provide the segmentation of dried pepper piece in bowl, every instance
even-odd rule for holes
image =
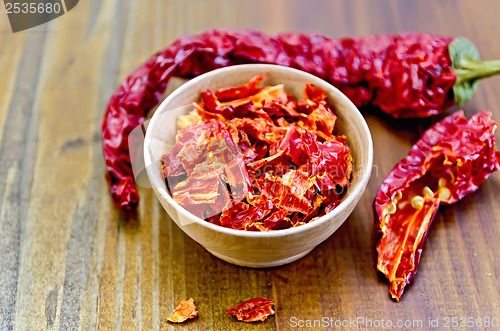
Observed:
[[[103,153],[106,165],[106,175],[113,200],[117,208],[127,211],[135,209],[139,199],[134,180],[129,153],[128,136],[133,129],[142,124],[147,114],[160,100],[171,77],[191,78],[218,68],[245,63],[266,63],[293,67],[313,74],[329,82],[343,92],[358,107],[369,105],[375,106],[394,117],[424,117],[437,114],[455,104],[462,104],[473,96],[479,79],[496,74],[500,71],[500,63],[496,61],[479,61],[479,55],[474,45],[467,39],[416,32],[391,35],[330,39],[323,36],[297,33],[284,33],[270,36],[254,30],[232,30],[216,29],[197,35],[182,36],[164,50],[154,55],[125,79],[111,97],[102,122]],[[242,93],[237,97],[242,98],[254,87],[248,86],[240,91],[230,89],[220,93],[221,102],[226,101],[226,94]],[[268,110],[280,114],[287,114],[289,108],[277,106]]]
[[[460,200],[466,195],[477,190],[482,183],[495,171],[500,169],[500,152],[495,150],[495,139],[494,132],[498,125],[491,119],[491,113],[487,111],[475,115],[468,119],[459,111],[445,118],[427,130],[411,150],[408,156],[399,163],[386,178],[378,191],[374,205],[377,216],[376,223],[381,235],[377,246],[378,258],[377,269],[386,275],[391,283],[390,292],[393,298],[399,300],[405,288],[412,280],[417,270],[424,243],[429,229],[438,209],[441,204],[452,204]]]
[[[167,317],[167,320],[171,322],[177,323],[181,323],[189,319],[191,319],[197,316],[198,312],[194,303],[194,300],[195,299],[191,298],[187,300],[182,300],[175,309],[171,315]]]
[[[239,321],[248,322],[264,321],[267,317],[274,314],[272,307],[274,304],[273,299],[268,299],[261,297],[251,299],[244,302],[233,308],[228,309],[227,314],[236,316]]]
[[[194,104],[194,111],[178,118],[178,131],[172,151],[162,156],[163,173],[168,188],[174,200],[191,213],[213,224],[238,230],[265,231],[284,229],[302,225],[312,221],[332,210],[340,203],[340,199],[349,184],[352,172],[352,158],[345,136],[334,135],[336,117],[324,91],[309,84],[304,87],[304,100],[297,100],[286,92],[283,85],[259,87],[264,76],[256,76],[243,86],[225,88],[215,91],[207,90],[201,94],[201,101]]]

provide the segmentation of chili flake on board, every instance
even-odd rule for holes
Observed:
[[[171,151],[162,156],[163,173],[168,188],[174,200],[191,213],[211,223],[234,229],[254,231],[268,231],[295,227],[311,222],[335,208],[350,182],[352,171],[352,159],[346,136],[334,135],[336,117],[324,91],[308,83],[305,87],[303,100],[297,100],[286,92],[283,85],[259,87],[265,76],[261,75],[251,79],[246,85],[221,89],[214,92],[209,89],[201,94],[201,101],[194,104],[194,109],[190,114],[178,117],[176,142]]]
[[[195,299],[191,298],[187,300],[182,300],[179,304],[175,309],[171,315],[167,317],[167,320],[171,322],[177,323],[181,323],[189,319],[191,319],[197,316],[198,312],[194,303],[194,300]]]
[[[274,304],[273,299],[268,299],[261,297],[248,300],[233,308],[229,309],[226,314],[236,316],[239,321],[248,322],[264,321],[267,317],[274,314],[272,307]]]

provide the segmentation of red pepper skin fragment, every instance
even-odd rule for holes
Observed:
[[[288,211],[287,211],[283,209],[278,209],[270,214],[263,222],[263,226],[265,229],[274,230],[284,229],[289,228],[293,225],[290,220],[285,217],[288,215]]]
[[[378,191],[374,204],[376,215],[376,225],[381,234],[377,247],[378,257],[377,269],[386,275],[391,283],[390,292],[393,298],[399,300],[406,285],[410,283],[416,272],[427,234],[440,204],[451,204],[460,200],[466,195],[477,190],[482,183],[495,171],[500,169],[500,152],[495,150],[495,141],[494,131],[498,125],[492,120],[490,111],[485,111],[466,119],[462,111],[458,111],[442,120],[427,130],[412,148],[408,156],[399,163],[386,178]]]
[[[267,103],[263,106],[263,110],[270,116],[278,117],[282,116],[286,116],[294,118],[299,117],[300,115],[296,110],[291,108],[286,105],[280,104],[282,103],[272,102],[271,103],[265,102]]]
[[[335,136],[331,141],[318,142],[316,136],[307,131],[302,133],[302,137],[306,151],[309,156],[312,167],[312,174],[316,175],[316,186],[321,192],[336,189],[336,186],[343,187],[347,186],[352,173],[352,157],[350,153],[350,149],[346,142],[346,138],[341,136]]]
[[[255,77],[250,80],[246,85],[238,87],[232,87],[220,89],[219,88],[216,92],[217,99],[222,102],[226,102],[238,99],[246,98],[256,93],[259,89],[260,85],[264,78],[262,74]]]
[[[197,143],[199,139],[203,136],[204,140],[208,138],[212,132],[219,130],[225,126],[221,122],[213,120],[208,120],[188,127],[180,134],[176,135],[176,143],[173,148],[172,152],[178,154],[187,142]]]
[[[308,214],[312,208],[311,204],[304,195],[309,188],[314,184],[315,177],[310,178],[299,171],[291,170],[282,177],[272,176],[262,178],[257,181],[257,185],[262,193],[262,195],[270,200],[273,204],[290,212],[299,212],[304,214]],[[293,178],[296,182],[290,182]]]
[[[236,316],[239,321],[248,322],[252,322],[263,321],[269,316],[274,314],[272,307],[274,304],[273,299],[268,299],[261,297],[248,300],[233,308],[228,309],[227,314]]]
[[[243,200],[252,187],[244,162],[243,156],[240,152],[238,145],[233,141],[233,134],[227,129],[219,129],[218,122],[208,120],[207,125],[197,124],[194,129],[189,128],[180,135],[174,148],[182,141],[183,146],[176,155],[172,151],[162,156],[164,175],[174,200],[193,214],[203,219],[211,217],[222,212],[227,203],[233,199],[237,202]],[[172,162],[176,157],[181,166],[187,173],[187,179],[178,182],[179,175],[172,168]],[[189,140],[185,138],[188,134]],[[168,177],[173,174],[173,178]]]
[[[167,320],[171,322],[177,323],[181,323],[189,319],[191,319],[195,318],[198,314],[198,312],[194,303],[194,300],[195,299],[191,298],[187,300],[182,300],[179,304],[175,309],[171,315],[167,317]]]
[[[288,155],[293,163],[299,166],[304,164],[304,160],[307,160],[308,158],[301,135],[297,130],[295,126],[289,126],[286,133],[284,137],[279,143],[276,152],[281,152],[282,150],[285,155]],[[273,147],[270,152],[274,154]]]
[[[239,230],[252,230],[252,226],[263,219],[269,214],[270,210],[269,205],[249,205],[244,202],[235,203],[234,201],[230,201],[229,203],[233,204],[233,207],[226,207],[221,216],[219,225],[229,228]]]
[[[160,100],[171,77],[191,78],[218,68],[245,63],[266,63],[287,66],[304,70],[328,81],[338,88],[352,100],[356,106],[372,105],[395,117],[424,117],[436,114],[454,104],[452,89],[456,80],[456,75],[452,68],[448,47],[454,38],[423,33],[413,32],[396,35],[382,35],[365,38],[346,38],[334,40],[318,35],[286,33],[271,36],[252,30],[219,30],[208,31],[199,35],[182,36],[164,50],[154,55],[122,82],[110,99],[101,126],[106,173],[112,197],[116,207],[128,211],[135,209],[139,200],[130,163],[129,149],[127,137],[132,130],[143,123],[146,115]]]
[[[191,213],[203,219],[219,213],[230,199],[230,198],[225,185],[221,180],[221,169],[218,171],[209,170],[206,174],[193,176],[190,176],[185,180],[181,182],[171,189],[173,199]]]
[[[244,163],[244,157],[237,144],[233,140],[232,135],[226,128],[213,132],[209,142],[211,157],[210,161],[214,168],[221,167],[224,172],[224,181],[228,184],[231,189],[233,199],[238,201],[244,199],[245,195],[252,189],[252,187],[246,167]]]
[[[169,190],[175,186],[180,182],[187,178],[187,174],[180,160],[175,153],[170,152],[165,154],[161,157],[162,165],[162,169],[165,180],[166,178],[166,183]]]

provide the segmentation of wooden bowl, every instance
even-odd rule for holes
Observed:
[[[218,258],[237,265],[249,267],[272,267],[286,264],[301,258],[334,233],[348,217],[360,199],[369,179],[372,168],[373,151],[371,135],[366,123],[358,110],[347,97],[334,87],[322,79],[302,71],[281,66],[256,64],[233,66],[209,72],[189,81],[178,88],[163,101],[152,118],[147,129],[144,145],[144,156],[147,173],[154,191],[160,202],[172,219],[184,232]],[[337,116],[336,133],[347,135],[353,159],[353,170],[352,181],[337,208],[320,218],[308,224],[294,228],[267,232],[254,232],[229,229],[209,223],[191,214],[173,200],[167,191],[161,168],[160,156],[171,150],[175,141],[177,117],[192,110],[192,103],[199,100],[200,94],[208,88],[214,89],[245,84],[251,78],[262,73],[266,74],[262,86],[284,84],[286,91],[302,99],[306,81],[312,83],[325,91]]]

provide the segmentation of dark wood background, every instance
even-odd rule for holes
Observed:
[[[437,1],[433,0],[407,1],[283,1],[214,0],[206,1],[106,0],[82,0],[75,9],[48,24],[23,32],[12,34],[2,5],[0,15],[0,330],[139,329],[292,329],[294,317],[300,320],[328,318],[340,321],[359,318],[378,320],[420,320],[427,329],[429,319],[439,319],[441,329],[447,317],[500,318],[500,204],[498,198],[500,174],[495,174],[476,192],[455,205],[440,210],[431,229],[415,281],[398,304],[390,299],[387,284],[377,274],[375,267],[372,202],[380,183],[435,118],[417,121],[393,121],[371,109],[365,115],[374,139],[374,172],[363,198],[347,222],[331,237],[303,259],[284,267],[260,270],[236,267],[215,258],[188,237],[171,221],[149,189],[142,189],[138,223],[125,223],[111,202],[105,181],[100,135],[100,122],[108,99],[123,78],[150,55],[185,33],[198,33],[213,27],[236,28],[248,27],[271,33],[289,30],[322,34],[331,37],[417,30],[468,37],[474,41],[485,59],[500,58],[500,1]],[[229,307],[256,296],[275,298],[276,314],[264,322],[251,325],[240,323],[223,313]],[[463,107],[468,116],[485,109],[492,109],[495,120],[500,121],[500,78],[491,78],[481,84],[475,98]],[[200,313],[198,318],[179,327],[168,324],[165,320],[179,300],[194,297]],[[357,325],[355,329],[370,326],[366,323]]]

